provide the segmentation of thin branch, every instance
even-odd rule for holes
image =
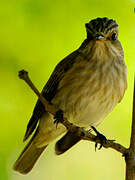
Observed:
[[[50,105],[46,99],[45,99],[34,85],[30,79],[28,75],[28,72],[24,70],[19,71],[19,75],[18,73],[19,78],[24,80],[35,93],[44,105],[46,110],[47,111],[54,115],[55,115],[55,114],[57,110],[54,106]]]
[[[130,145],[127,155],[125,156],[126,166],[126,180],[135,180],[135,77],[134,79],[134,87],[133,102],[133,106],[132,121],[132,127],[131,134]]]
[[[135,150],[135,80],[134,83],[134,88],[133,101],[133,107],[132,120],[132,126],[131,135],[130,146],[130,150],[131,148],[134,152]]]
[[[28,75],[28,74],[29,73],[24,70],[23,70],[19,72],[19,76],[21,80],[22,78],[31,88],[36,94],[43,104],[46,110],[47,111],[52,114],[55,115],[56,113],[59,109],[58,109],[53,105],[48,103],[48,102],[37,89],[34,85],[30,79]],[[76,126],[77,125],[74,125],[68,121],[68,120],[64,118],[64,121],[62,123],[68,130],[76,134],[76,135],[81,137],[81,139],[91,141],[96,143],[100,143],[100,142],[96,137],[96,136],[91,133],[89,132],[91,131],[88,131],[84,130],[84,128]],[[111,148],[123,154],[127,154],[128,149],[123,146],[120,144],[114,142],[114,140],[105,140],[107,141],[102,143],[104,144],[102,144],[104,148]]]

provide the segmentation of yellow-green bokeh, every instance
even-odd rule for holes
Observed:
[[[64,1],[60,0],[56,1],[38,0],[5,0],[0,2],[0,90],[0,176],[0,180],[51,180],[80,180],[84,179],[105,180],[124,180],[124,170],[125,166],[124,161],[120,154],[110,149],[103,149],[95,153],[93,143],[85,142],[81,142],[75,146],[69,151],[61,156],[54,155],[54,142],[42,156],[30,174],[23,176],[13,171],[12,168],[13,163],[24,146],[22,140],[26,127],[28,121],[30,117],[37,98],[25,83],[17,78],[17,74],[19,70],[24,69],[28,70],[32,79],[40,90],[44,86],[56,64],[64,57],[80,46],[86,35],[84,24],[93,18],[100,17],[107,17],[115,19],[118,22],[120,31],[119,38],[124,48],[125,54],[125,60],[128,67],[128,88],[123,100],[98,128],[109,138],[115,139],[127,147],[129,143],[131,123],[132,103],[133,80],[135,68],[135,12],[134,14],[135,0],[72,0]]]

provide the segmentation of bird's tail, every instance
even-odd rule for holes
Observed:
[[[43,151],[44,151],[47,146],[47,145],[43,147],[39,148],[37,148],[33,140],[34,140],[35,136],[35,134],[30,141],[26,146],[19,157],[16,161],[13,167],[14,170],[19,172],[23,174],[27,174],[31,170],[38,159]]]
[[[75,135],[75,134],[68,131],[56,144],[55,147],[55,151],[57,155],[58,155],[62,154],[68,150],[74,145],[80,141],[82,139],[80,137]]]

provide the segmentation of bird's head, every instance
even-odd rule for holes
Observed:
[[[118,25],[115,20],[104,17],[105,18],[97,18],[92,20],[88,23],[85,24],[87,33],[87,39],[89,43],[88,48],[89,46],[89,50],[88,53],[93,54],[97,56],[101,56],[105,58],[101,58],[103,59],[108,59],[108,57],[121,56],[123,59],[124,55],[123,49],[119,40],[118,39]],[[104,57],[106,56],[106,58]]]
[[[87,33],[87,39],[92,40],[107,40],[116,41],[118,38],[118,24],[113,19],[109,19],[105,17],[106,18],[97,18],[92,20],[88,23],[85,24]]]

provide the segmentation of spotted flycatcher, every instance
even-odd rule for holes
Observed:
[[[63,111],[64,117],[74,124],[81,127],[88,128],[92,126],[96,127],[113,109],[122,99],[127,86],[127,72],[124,60],[124,53],[120,42],[118,39],[118,24],[114,20],[106,18],[98,18],[90,21],[89,23],[85,24],[87,33],[87,37],[79,48],[65,58],[57,65],[48,81],[42,91],[42,95],[51,103]],[[34,134],[30,141],[19,157],[14,166],[14,170],[24,174],[28,173],[31,170],[38,158],[48,145],[59,136],[64,133],[66,134],[56,143],[55,150],[57,154],[62,154],[79,141],[81,138],[70,132],[61,124],[58,125],[57,130],[53,119],[53,115],[45,111],[44,105],[38,99],[31,118],[28,124],[26,133],[24,137],[24,142],[33,132]]]

